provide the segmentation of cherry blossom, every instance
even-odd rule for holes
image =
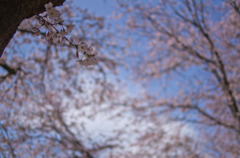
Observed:
[[[82,52],[86,51],[86,50],[88,46],[85,42],[81,42],[78,46],[78,52]]]
[[[98,64],[97,63],[97,59],[94,57],[90,57],[83,60],[80,60],[78,61],[81,65],[86,66],[90,66]]]
[[[47,4],[45,4],[45,9],[48,10],[52,8],[53,6],[54,5],[50,2]]]
[[[95,55],[92,47],[90,46],[85,50],[87,55]]]
[[[67,28],[67,32],[70,33],[71,33],[74,28],[75,25],[68,25],[66,26]]]

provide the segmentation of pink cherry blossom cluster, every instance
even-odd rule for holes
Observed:
[[[60,11],[53,7],[53,5],[50,1],[50,3],[46,4],[45,5],[46,12],[42,15],[38,15],[37,18],[39,21],[40,25],[39,27],[35,27],[36,33],[40,33],[40,27],[44,27],[48,30],[47,33],[42,37],[46,39],[50,42],[56,44],[66,44],[66,43],[76,48],[76,56],[78,59],[77,61],[82,65],[87,66],[96,65],[97,63],[96,55],[96,51],[94,51],[93,47],[89,46],[84,42],[83,41],[78,43],[74,41],[70,36],[70,38],[66,37],[73,31],[74,25],[70,24],[66,24],[62,23],[65,21],[61,18],[61,14]],[[83,53],[82,54],[81,60],[79,57],[79,53]]]
[[[76,53],[77,58],[79,58],[79,54],[77,53],[82,52],[84,56],[82,59],[81,59],[77,61],[82,65],[89,66],[98,64],[97,63],[96,55],[97,55],[96,51],[94,51],[93,47],[89,46],[84,42],[82,42],[78,44],[78,51]]]
[[[51,19],[55,19],[56,21],[61,22],[62,21],[60,17],[60,11],[55,8],[51,7],[53,6],[51,2],[47,4],[45,4],[45,8],[47,12],[48,17]]]

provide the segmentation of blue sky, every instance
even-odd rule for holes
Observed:
[[[106,16],[111,14],[113,10],[113,7],[111,7],[115,4],[113,4],[114,0],[74,0],[73,3],[74,4],[75,4],[83,9],[87,9],[91,12],[96,14],[97,15],[102,16]]]

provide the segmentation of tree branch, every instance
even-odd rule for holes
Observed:
[[[16,0],[11,0],[11,2],[7,0],[1,0],[0,3],[0,16],[1,14],[0,23],[0,57],[1,57],[5,48],[8,44],[10,40],[11,40],[17,29],[20,23],[25,19],[41,13],[45,11],[44,5],[52,1],[53,5],[53,6],[57,6],[62,5],[65,0],[20,0],[22,1]]]

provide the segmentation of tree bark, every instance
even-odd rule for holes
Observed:
[[[52,1],[53,5],[53,6],[57,6],[62,5],[65,0],[1,0],[0,3],[0,16],[1,14],[0,23],[0,57],[1,57],[6,46],[7,46],[9,42],[12,38],[16,31],[20,23],[25,19],[41,13],[45,11],[44,5]]]

